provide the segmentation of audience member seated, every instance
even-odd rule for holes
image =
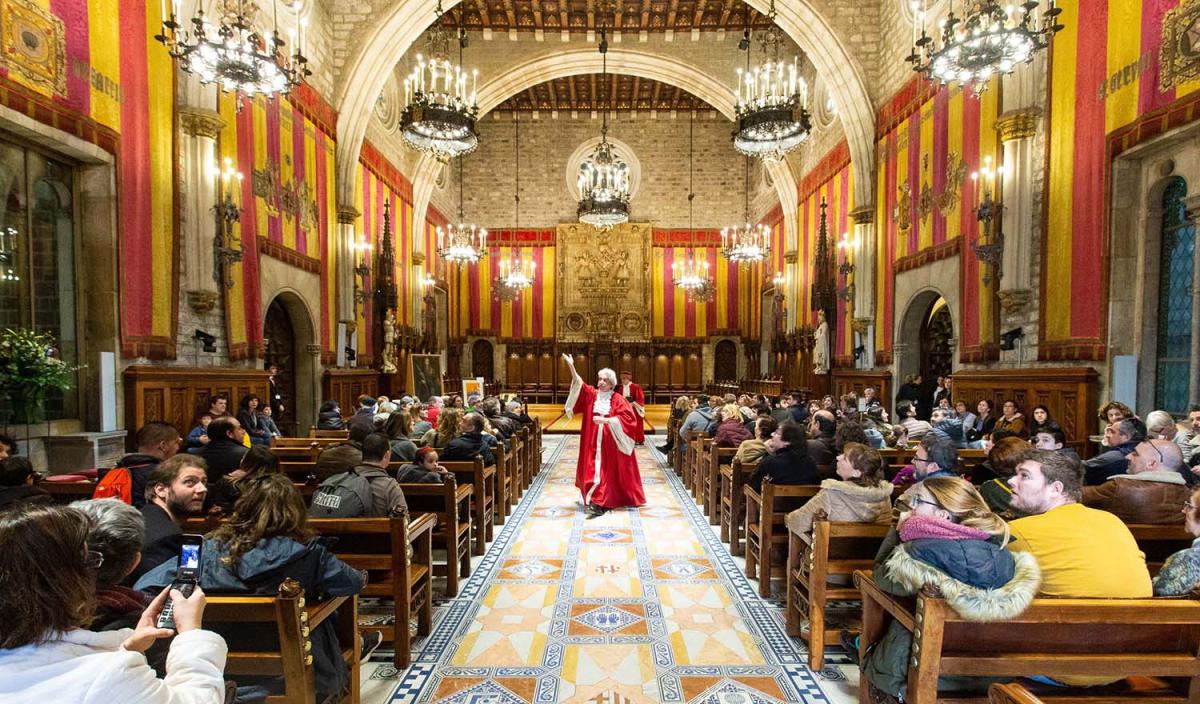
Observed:
[[[209,442],[207,431],[209,425],[214,418],[211,414],[204,412],[200,416],[196,424],[189,433],[187,440],[187,450],[192,451],[204,446]]]
[[[969,442],[972,441],[971,435],[973,433],[978,416],[974,413],[970,412],[966,402],[962,400],[959,400],[954,403],[954,409],[956,417],[961,421],[965,436]]]
[[[402,466],[397,472],[396,479],[397,483],[443,483],[448,473],[445,467],[438,462],[439,458],[437,451],[429,446],[418,449],[413,463]]]
[[[1015,401],[1008,399],[1002,404],[1002,415],[996,421],[992,430],[993,439],[997,439],[995,433],[1005,433],[1027,440],[1030,434],[1025,418]]]
[[[381,429],[392,415],[400,410],[399,404],[393,402],[385,396],[380,396],[377,400],[375,408],[375,412],[372,418],[373,423],[373,427],[377,430]]]
[[[32,464],[27,458],[18,456],[11,456],[0,460],[0,510],[16,504],[32,503],[37,504],[48,504],[53,502],[53,497],[35,484],[36,473],[33,468]]]
[[[1113,475],[1125,473],[1128,464],[1127,457],[1145,437],[1144,427],[1138,419],[1131,417],[1112,422],[1105,428],[1104,435],[1105,439],[1104,444],[1109,449],[1083,463],[1085,471],[1085,481],[1087,485],[1099,485]]]
[[[1044,404],[1040,404],[1035,406],[1032,412],[1032,420],[1028,425],[1029,439],[1034,436],[1044,428],[1051,427],[1056,427],[1059,425],[1053,418],[1048,407]]]
[[[504,416],[516,422],[521,426],[526,427],[531,427],[535,425],[535,421],[526,411],[520,399],[513,398],[505,403],[505,409]]]
[[[209,405],[206,412],[214,419],[228,415],[230,415],[229,406],[229,396],[222,392],[209,397]]]
[[[182,452],[163,462],[147,476],[145,503],[141,510],[145,529],[142,557],[130,577],[130,582],[161,564],[176,559],[180,545],[181,527],[187,517],[203,515],[207,492],[207,474],[205,460]]]
[[[445,404],[444,399],[436,394],[427,398],[428,412],[428,420],[431,424],[433,428],[437,428],[441,412]]]
[[[1145,420],[1148,438],[1172,441],[1180,447],[1182,457],[1185,464],[1190,460],[1192,452],[1192,433],[1181,428],[1181,424],[1177,424],[1173,416],[1168,411],[1156,410],[1148,414]]]
[[[409,438],[415,442],[421,438],[425,433],[434,428],[433,424],[429,419],[429,406],[423,403],[415,406],[416,410],[416,420],[412,425],[412,432]]]
[[[460,431],[463,412],[459,408],[448,407],[443,408],[439,416],[437,427],[426,432],[417,444],[423,447],[432,447],[438,449],[444,448],[457,437]]]
[[[833,438],[834,452],[841,455],[847,443],[857,443],[869,446],[870,442],[866,434],[864,427],[858,422],[854,420],[848,420],[839,424]],[[831,472],[834,470],[831,464]]]
[[[260,415],[261,400],[257,395],[249,394],[243,396],[239,404],[239,410],[237,418],[243,429],[250,438],[252,444],[269,444],[271,435],[269,431],[262,422]]]
[[[1113,475],[1101,485],[1084,487],[1082,498],[1083,505],[1112,512],[1127,524],[1178,524],[1181,520],[1179,508],[1188,500],[1191,493],[1181,473],[1184,469],[1180,449],[1172,441],[1156,439],[1140,442],[1128,457],[1128,473]]]
[[[186,599],[177,591],[162,590],[143,613],[135,629],[99,632],[84,629],[94,616],[95,571],[105,558],[88,544],[89,518],[77,509],[51,505],[24,505],[0,514],[0,574],[0,623],[0,700],[15,702],[63,702],[133,704],[219,703],[225,700],[224,670],[227,648],[222,637],[200,628],[206,598],[199,587]],[[142,654],[159,638],[171,636],[166,677],[159,679]],[[156,628],[157,617],[167,598],[173,601],[175,632]]]
[[[345,425],[340,407],[336,400],[327,400],[322,403],[319,411],[317,426],[318,430],[341,430],[345,429]]]
[[[390,414],[383,427],[383,434],[389,438],[392,454],[398,461],[411,462],[415,456],[418,447],[410,438],[413,431],[411,421],[411,417],[409,413],[398,410]]]
[[[1066,437],[1060,427],[1054,426],[1050,426],[1045,428],[1040,429],[1038,433],[1030,438],[1033,445],[1036,449],[1053,450],[1068,456],[1078,461],[1080,459],[1077,452],[1073,448],[1065,446]]]
[[[832,412],[825,410],[820,410],[813,414],[809,421],[807,429],[808,437],[807,442],[809,455],[816,464],[820,466],[831,467],[834,463],[837,453],[834,441],[834,435],[837,429],[837,420]]]
[[[734,460],[741,465],[747,465],[759,461],[768,454],[767,442],[778,426],[773,416],[761,416],[756,421],[754,437],[743,441],[738,447]]]
[[[720,421],[713,437],[713,444],[720,448],[739,448],[742,442],[751,438],[751,434],[746,428],[739,407],[734,404],[728,404],[721,407],[718,411]]]
[[[479,404],[484,415],[493,428],[498,431],[500,440],[507,441],[519,430],[520,424],[508,418],[502,413],[500,399],[493,397],[489,397]]]
[[[238,468],[243,457],[249,449],[244,444],[245,432],[237,419],[231,416],[217,417],[209,425],[209,442],[201,448],[195,451],[195,455],[204,459],[209,473],[208,478],[213,483]]]
[[[442,459],[449,461],[470,461],[477,455],[482,456],[485,465],[494,464],[495,460],[491,449],[484,438],[485,421],[483,416],[475,412],[471,412],[462,417],[459,435],[448,443],[441,454]]]
[[[769,454],[760,460],[755,470],[747,480],[747,484],[760,491],[763,478],[770,477],[773,483],[779,485],[818,485],[821,480],[815,463],[808,453],[807,439],[802,425],[793,421],[786,421],[777,427],[766,443]]]
[[[877,388],[870,386],[864,388],[862,397],[864,402],[864,406],[868,411],[873,407],[877,406],[881,407],[881,403],[878,397]]]
[[[17,455],[17,442],[10,436],[0,432],[0,460]]]
[[[281,437],[282,434],[274,419],[274,409],[269,405],[264,405],[259,413],[259,417],[262,424],[268,435],[268,445],[270,438]]]
[[[266,476],[248,486],[236,505],[230,519],[206,537],[201,555],[200,582],[213,592],[274,595],[284,580],[290,578],[299,581],[307,599],[314,603],[326,597],[347,596],[360,593],[364,585],[362,574],[343,563],[321,544],[306,525],[307,517],[303,499],[287,476],[275,474]],[[310,635],[318,701],[348,689],[350,673],[337,642],[337,619],[329,619],[312,629]],[[171,561],[140,578],[135,589],[153,591],[170,584],[175,578],[177,564]],[[251,687],[259,693],[279,693],[270,682],[256,681],[252,678],[238,678],[240,699],[252,699]],[[228,634],[233,642],[246,646],[275,635],[247,630]],[[386,446],[386,440],[379,435],[379,444]]]
[[[95,572],[95,615],[87,629],[94,631],[108,631],[136,627],[142,613],[152,600],[147,595],[122,584],[138,565],[144,544],[145,530],[141,511],[119,500],[111,498],[73,502],[71,506],[89,517],[88,549],[100,553],[102,562]]]
[[[850,442],[836,458],[836,479],[826,479],[821,482],[821,490],[800,508],[789,513],[786,520],[790,530],[797,533],[810,533],[817,513],[824,510],[831,522],[890,523],[892,516],[891,496],[893,487],[883,476],[884,462],[879,453],[863,444]]]
[[[256,445],[244,455],[238,469],[219,480],[209,484],[207,505],[217,507],[223,514],[231,513],[234,505],[248,483],[255,481],[263,476],[280,473],[279,460],[267,447]]]
[[[362,441],[373,431],[368,429],[365,424],[349,429],[347,441],[326,445],[316,459],[314,471],[318,479],[324,479],[330,476],[348,471],[362,461]]]
[[[356,412],[349,420],[347,424],[348,429],[352,430],[356,427],[363,427],[368,433],[374,432],[376,428],[374,417],[377,411],[377,399],[366,394],[358,396],[358,408]]]
[[[926,434],[932,430],[932,426],[927,421],[917,420],[917,405],[910,403],[906,403],[898,407],[897,412],[900,419],[899,424],[905,428],[909,442],[916,442],[922,439]]]
[[[778,396],[778,402],[772,409],[771,414],[778,424],[779,424],[791,419],[791,406],[793,402],[793,396],[789,394]],[[820,404],[814,401],[817,405],[817,409],[808,409],[805,414],[810,414],[820,409]]]
[[[911,482],[915,486],[926,479],[939,476],[952,477],[957,476],[956,470],[958,463],[957,449],[949,441],[934,435],[926,435],[917,446],[910,465],[893,477],[892,484],[903,486]],[[911,485],[905,492],[905,496],[912,491]]]
[[[899,596],[915,596],[928,586],[942,593],[949,607],[961,616],[975,621],[1002,621],[1016,617],[1026,609],[1038,592],[1039,578],[1038,560],[1031,554],[1005,551],[1010,529],[1002,519],[989,509],[972,484],[958,477],[935,477],[923,481],[908,498],[898,502],[901,511],[896,528],[890,531],[876,557],[872,578],[882,591]],[[893,620],[883,638],[877,642],[862,664],[862,681],[895,699],[904,696],[912,647],[912,633]],[[988,681],[959,677],[940,677],[938,691],[986,690]]]
[[[402,489],[387,471],[391,458],[391,447],[387,437],[381,433],[371,433],[362,442],[362,462],[354,468],[354,472],[367,480],[371,493],[372,505],[367,507],[366,517],[387,517],[400,515],[407,512],[407,505]]]
[[[932,426],[930,433],[951,442],[957,449],[965,449],[968,443],[962,421],[957,418],[952,411],[944,408],[936,408],[932,411],[930,422]]]
[[[1155,596],[1178,596],[1191,594],[1200,587],[1200,489],[1197,489],[1182,506],[1182,513],[1185,527],[1190,534],[1196,538],[1191,547],[1177,552],[1168,558],[1152,582]]]
[[[1098,413],[1101,427],[1106,427],[1111,424],[1127,418],[1131,418],[1135,416],[1133,410],[1123,403],[1114,400],[1108,402],[1101,406]]]
[[[888,422],[888,417],[885,409],[879,404],[869,407],[862,421],[865,435],[868,439],[868,444],[875,449],[881,449],[891,446],[895,441],[894,426]]]
[[[989,437],[993,431],[997,420],[994,416],[994,405],[992,401],[988,399],[981,399],[978,403],[976,407],[977,414],[973,425],[967,429],[967,438],[969,442],[975,442]]]
[[[137,452],[123,455],[113,469],[123,468],[129,471],[132,505],[140,509],[145,503],[146,480],[151,471],[160,463],[178,453],[182,442],[178,430],[170,424],[160,421],[151,421],[138,430],[135,436]],[[112,469],[108,468],[100,468],[96,477],[101,483]]]
[[[972,480],[977,482],[979,492],[991,511],[1007,519],[1023,517],[1028,514],[1011,506],[1012,490],[1008,482],[1015,473],[1019,463],[1025,459],[1031,448],[1029,443],[1016,437],[1006,437],[996,442],[988,452],[988,460],[978,468]],[[981,479],[984,473],[992,475],[980,483],[976,479]]]
[[[1152,595],[1151,582],[1144,556],[1126,525],[1115,514],[1087,507],[1080,503],[1083,487],[1083,469],[1078,461],[1056,452],[1032,449],[1028,458],[1019,463],[1015,474],[1009,481],[1013,493],[1011,505],[1029,515],[1010,523],[1013,539],[1009,547],[1012,551],[1034,553],[1043,572],[1042,593],[1051,596],[1086,598],[1142,598]]]
[[[691,402],[688,396],[681,396],[676,399],[672,405],[670,413],[670,418],[675,419],[681,424],[691,410]],[[659,452],[665,455],[671,452],[674,448],[676,436],[667,432],[666,444],[654,448]]]

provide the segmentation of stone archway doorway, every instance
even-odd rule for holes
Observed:
[[[279,368],[276,379],[286,409],[276,421],[284,435],[306,435],[310,425],[315,422],[316,408],[320,380],[317,371],[318,356],[312,353],[312,349],[320,350],[315,340],[315,329],[307,306],[298,294],[285,290],[275,296],[268,305],[264,317],[264,364],[276,364]]]
[[[913,295],[905,309],[896,332],[894,350],[895,376],[897,385],[903,383],[909,376],[918,374],[922,376],[921,399],[931,398],[939,375],[943,376],[952,372],[957,341],[954,332],[953,311],[946,298],[936,289],[927,288]],[[918,417],[927,417],[929,410],[927,403],[918,404]]]
[[[920,367],[923,378],[936,384],[936,377],[949,375],[952,371],[953,346],[953,322],[945,300],[939,297],[931,306],[922,323],[920,357]]]

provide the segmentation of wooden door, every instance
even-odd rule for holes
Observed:
[[[737,352],[736,345],[730,340],[721,340],[716,346],[714,354],[714,382],[734,382],[738,381],[737,368]]]
[[[282,302],[277,297],[269,306],[265,317],[264,326],[265,361],[278,367],[276,382],[285,410],[274,420],[284,434],[296,435],[294,410],[295,400],[295,364],[297,359],[296,340],[291,318]],[[230,404],[237,403],[232,398]]]
[[[493,382],[495,378],[494,373],[493,347],[491,343],[483,339],[477,339],[472,346],[472,377],[483,377],[486,383]]]

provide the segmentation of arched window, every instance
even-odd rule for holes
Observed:
[[[1196,228],[1185,216],[1185,201],[1187,185],[1183,178],[1176,176],[1169,181],[1164,191],[1159,285],[1155,407],[1180,414],[1185,412],[1188,404],[1189,374],[1192,341],[1191,336],[1193,315],[1192,298]]]

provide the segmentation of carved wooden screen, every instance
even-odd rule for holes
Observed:
[[[483,377],[487,383],[495,380],[494,370],[493,347],[491,343],[486,340],[480,339],[475,341],[472,347],[472,377]]]
[[[721,340],[716,346],[714,354],[714,380],[719,382],[730,381],[737,381],[737,351],[736,346],[731,340]]]

